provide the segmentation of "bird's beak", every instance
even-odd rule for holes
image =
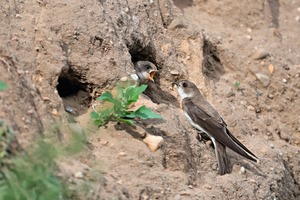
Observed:
[[[149,78],[153,83],[154,81],[154,77],[157,72],[157,70],[151,70],[149,74]]]
[[[172,82],[172,87],[174,87],[176,85],[178,88],[179,82],[177,80],[176,82]]]

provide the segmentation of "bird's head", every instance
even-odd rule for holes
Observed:
[[[138,76],[141,83],[146,83],[150,81],[154,82],[154,77],[155,75],[158,71],[156,66],[152,63],[148,61],[137,61],[139,62],[135,63],[135,68],[137,76]]]
[[[182,99],[190,97],[190,98],[195,96],[196,95],[200,93],[200,92],[195,84],[187,80],[181,80],[173,83],[176,87],[179,94],[181,98]]]

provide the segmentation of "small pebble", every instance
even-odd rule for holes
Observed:
[[[189,190],[190,189],[193,189],[193,186],[192,185],[188,185]]]
[[[117,155],[122,156],[128,155],[124,152],[121,152]]]
[[[256,50],[252,56],[253,59],[256,60],[263,59],[267,57],[268,56],[270,56],[269,52],[268,52],[264,49],[260,49]]]
[[[27,114],[31,115],[35,112],[34,111],[33,109],[30,110],[29,111],[28,109]]]
[[[246,169],[242,166],[240,169],[240,174],[245,174],[246,173]]]
[[[295,21],[300,22],[300,16],[296,16],[295,19]]]
[[[274,149],[272,148],[274,148],[274,144],[271,143],[270,146],[270,148]]]
[[[273,73],[275,69],[274,65],[270,64],[268,67],[270,73],[272,74]]]
[[[169,72],[172,73],[170,74],[175,76],[179,75],[179,72],[177,70],[173,70]]]
[[[128,78],[127,77],[123,77],[119,80],[123,82],[124,82],[128,80]]]
[[[68,106],[66,106],[65,109],[65,111],[70,113],[74,113],[74,109],[72,107]]]
[[[283,83],[287,83],[287,79],[283,78],[282,81]]]
[[[205,188],[209,190],[213,189],[211,188],[213,187],[207,184],[205,184],[204,187]]]
[[[257,113],[261,113],[262,109],[261,111],[261,108],[258,108],[254,111]]]
[[[240,104],[242,105],[246,105],[248,103],[245,101],[241,101]]]
[[[54,108],[51,112],[52,115],[57,116],[59,115],[57,110],[55,109]]]
[[[175,18],[168,27],[168,29],[173,30],[181,28],[186,28],[186,26],[183,20],[181,19],[183,18]]]
[[[246,38],[251,41],[252,40],[252,36],[250,35],[246,35]]]
[[[270,94],[268,94],[268,98],[273,99],[274,97],[274,95]]]
[[[80,171],[79,171],[75,173],[74,176],[74,177],[78,179],[82,179],[83,177],[83,173]]]
[[[260,73],[256,73],[255,75],[258,80],[263,84],[263,86],[267,87],[270,83],[270,78],[269,77],[265,75]]]
[[[124,11],[127,13],[129,13],[129,8],[127,7],[125,7]]]
[[[43,99],[42,97],[43,101],[50,101],[50,98],[48,97],[43,97]]]

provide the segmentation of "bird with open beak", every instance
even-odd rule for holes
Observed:
[[[154,77],[157,72],[158,72],[157,68],[152,62],[148,61],[139,61],[135,63],[134,64],[135,74],[133,75],[132,76],[133,79],[139,82],[139,84],[145,84],[149,82],[150,81],[154,82]]]
[[[177,89],[182,101],[181,102],[183,111],[189,122],[193,127],[207,134],[211,139],[214,145],[216,157],[218,165],[218,169],[220,176],[230,172],[229,160],[226,153],[226,147],[227,147],[239,154],[250,160],[258,163],[259,161],[257,157],[249,150],[236,138],[232,134],[228,129],[225,122],[219,114],[213,107],[203,96],[195,84],[187,80],[182,80],[175,83]]]

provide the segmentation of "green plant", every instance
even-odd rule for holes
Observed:
[[[43,200],[62,199],[65,193],[64,188],[62,183],[54,174],[56,167],[54,159],[57,155],[57,153],[51,144],[43,141],[44,140],[40,140],[27,152],[21,152],[16,155],[12,156],[6,158],[1,160],[0,177],[0,200],[12,199],[17,200],[24,200],[39,199]]]
[[[70,134],[70,141],[65,146],[58,142],[58,138],[40,138],[35,141],[32,146],[26,149],[26,151],[9,154],[10,144],[15,139],[13,133],[10,128],[0,121],[0,155],[1,153],[0,162],[0,200],[5,200],[9,199],[16,200],[28,200],[37,199],[41,200],[66,199],[71,191],[69,191],[68,186],[64,181],[56,176],[57,168],[55,161],[61,154],[68,155],[78,152],[82,147],[82,138],[74,133],[74,130],[69,130]]]
[[[240,90],[240,84],[242,84],[238,81],[236,81],[234,85],[237,89],[238,90]]]
[[[236,81],[234,85],[236,88],[238,92],[239,90],[242,94],[243,95],[244,95],[244,91],[243,93],[244,88],[241,88],[241,84],[240,81]]]
[[[3,121],[0,120],[0,162],[1,164],[1,160],[7,156],[8,154],[9,148],[11,143],[14,139],[14,134],[9,127],[5,125]]]
[[[129,110],[130,105],[138,100],[140,95],[147,87],[147,85],[143,85],[139,86],[135,85],[131,85],[126,87],[118,86],[117,89],[117,93],[116,98],[108,91],[103,94],[96,100],[109,102],[113,105],[108,108],[104,109],[100,111],[91,111],[91,117],[94,121],[97,126],[101,126],[110,121],[115,120],[127,124],[134,125],[134,119],[138,117],[142,119],[157,118],[162,118],[161,116],[155,113],[148,108],[144,105],[140,107],[134,111]]]
[[[3,83],[5,82],[0,81],[0,91],[3,91],[7,89],[8,88],[7,84]]]
[[[35,199],[47,200],[56,199],[62,199],[63,193],[63,188],[61,183],[58,179],[53,173],[50,166],[46,165],[46,163],[37,162],[33,162],[33,160],[25,155],[17,157],[10,160],[10,164],[6,165],[1,169],[0,178],[0,199],[28,200]]]

